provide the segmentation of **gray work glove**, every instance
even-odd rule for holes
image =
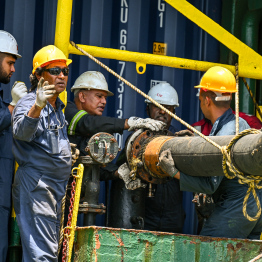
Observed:
[[[44,79],[45,78],[41,77],[38,84],[36,94],[36,99],[35,103],[38,107],[43,108],[46,106],[48,99],[52,98],[55,94],[56,93],[55,86],[56,85],[49,85],[48,81],[44,81]]]
[[[130,178],[130,172],[131,172],[127,164],[128,163],[125,163],[121,165],[118,170],[119,178],[120,178],[124,181],[125,185],[125,187],[129,190],[134,190],[141,187],[145,188],[146,186],[146,184],[141,182],[141,179],[137,178],[134,180]]]
[[[164,122],[156,120],[154,120],[150,118],[143,119],[143,118],[134,117],[130,117],[127,122],[130,128],[129,127],[128,131],[133,131],[133,130],[142,128],[151,130],[152,131],[158,131],[163,130],[166,126],[166,124]]]
[[[75,147],[78,145],[71,143],[70,144],[71,149],[72,161],[72,165],[74,165],[78,158],[80,154],[80,151]]]
[[[189,130],[185,129],[187,130],[182,130],[174,133],[174,136],[178,137],[183,136],[194,136],[194,133]]]
[[[11,101],[10,105],[15,106],[19,100],[20,99],[27,94],[27,88],[24,82],[16,81],[12,87],[11,93],[12,99],[12,103]]]
[[[170,149],[167,149],[162,152],[159,157],[159,162],[158,164],[164,172],[168,174],[169,176],[174,177],[178,171],[178,170],[175,166],[174,160],[173,160]]]

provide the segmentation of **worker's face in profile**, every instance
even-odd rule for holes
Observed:
[[[167,124],[167,127],[168,129],[171,123],[172,117],[163,110],[153,104],[150,103],[147,108],[147,112],[150,118],[161,121]],[[161,105],[163,106],[171,112],[173,113],[175,112],[174,107],[175,106],[165,105]]]
[[[79,99],[81,103],[82,107],[82,109],[89,113],[87,114],[101,116],[103,112],[107,102],[107,92],[100,90],[92,89],[90,90],[81,90],[79,93]]]
[[[10,82],[10,79],[12,75],[15,71],[15,69],[14,65],[16,61],[16,59],[14,56],[3,53],[0,53],[0,61],[3,61],[1,62],[0,71],[0,83],[2,83],[6,84]]]
[[[67,85],[68,77],[68,73],[69,71],[67,66],[65,62],[56,61],[46,66],[43,71],[41,76],[44,77],[44,80],[49,82],[50,85],[55,85],[56,93],[59,94],[65,90]],[[41,78],[38,75],[39,79]],[[60,70],[61,68],[62,70],[62,71]]]

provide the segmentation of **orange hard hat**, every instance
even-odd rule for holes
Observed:
[[[216,92],[227,93],[233,93],[237,92],[236,85],[236,81],[234,75],[227,69],[223,67],[219,66],[216,66],[209,68],[203,76],[201,80],[199,85],[195,86],[195,88],[201,88],[205,90],[208,90]]]
[[[39,67],[43,67],[55,61],[61,61],[65,62],[67,66],[71,63],[72,63],[72,60],[71,59],[67,59],[63,52],[55,46],[53,45],[48,45],[39,50],[35,55],[33,59],[33,67],[32,74],[34,74],[35,70]]]

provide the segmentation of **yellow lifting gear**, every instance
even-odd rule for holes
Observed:
[[[242,77],[258,79],[262,80],[262,56],[246,45],[222,27],[185,0],[164,0],[169,4],[200,27],[239,56],[239,76]],[[78,44],[83,50],[96,57],[119,60],[123,61],[136,62],[137,73],[144,73],[146,69],[146,64],[148,64],[201,71],[207,71],[210,67],[217,66],[222,66],[228,69],[235,75],[235,66],[231,65],[200,61],[180,58],[146,53],[133,52],[122,50],[84,45]],[[70,39],[71,21],[73,0],[58,0],[57,11],[55,39],[55,45],[64,52],[67,58],[69,54],[75,54],[82,55],[82,53],[73,47],[70,43]],[[143,67],[142,71],[139,71],[139,67]]]

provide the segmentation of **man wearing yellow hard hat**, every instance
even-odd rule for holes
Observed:
[[[65,118],[62,110],[64,106],[63,102],[59,99],[58,95],[66,89],[69,71],[68,65],[73,61],[66,58],[62,51],[53,45],[49,45],[39,50],[35,55],[33,59],[33,70],[30,76],[31,86],[30,92],[17,103],[13,113],[13,132],[14,142],[13,151],[15,158],[19,165],[15,178],[13,188],[13,194],[14,206],[21,235],[21,239],[23,248],[23,261],[58,261],[58,246],[61,211],[61,201],[64,195],[71,168],[71,154],[70,145],[67,136],[67,127]]]
[[[184,174],[177,170],[170,151],[167,150],[160,155],[160,166],[171,176],[180,179],[180,189],[185,191],[200,192],[212,195],[215,204],[214,211],[205,223],[199,235],[218,237],[239,238],[260,239],[260,235],[262,231],[262,219],[261,214],[256,221],[250,221],[243,215],[243,203],[248,187],[239,183],[237,178],[229,179],[223,176],[203,177],[195,177]],[[228,70],[222,67],[217,66],[209,69],[203,76],[199,85],[194,87],[200,88],[199,98],[201,110],[206,118],[210,120],[213,126],[210,135],[212,136],[235,135],[235,117],[230,106],[232,94],[236,92],[236,83],[233,74]],[[248,208],[247,212],[253,216],[257,213],[257,206],[254,197],[248,198]],[[249,126],[244,119],[239,118],[239,132],[249,128]],[[260,201],[262,200],[262,189],[255,189]]]

